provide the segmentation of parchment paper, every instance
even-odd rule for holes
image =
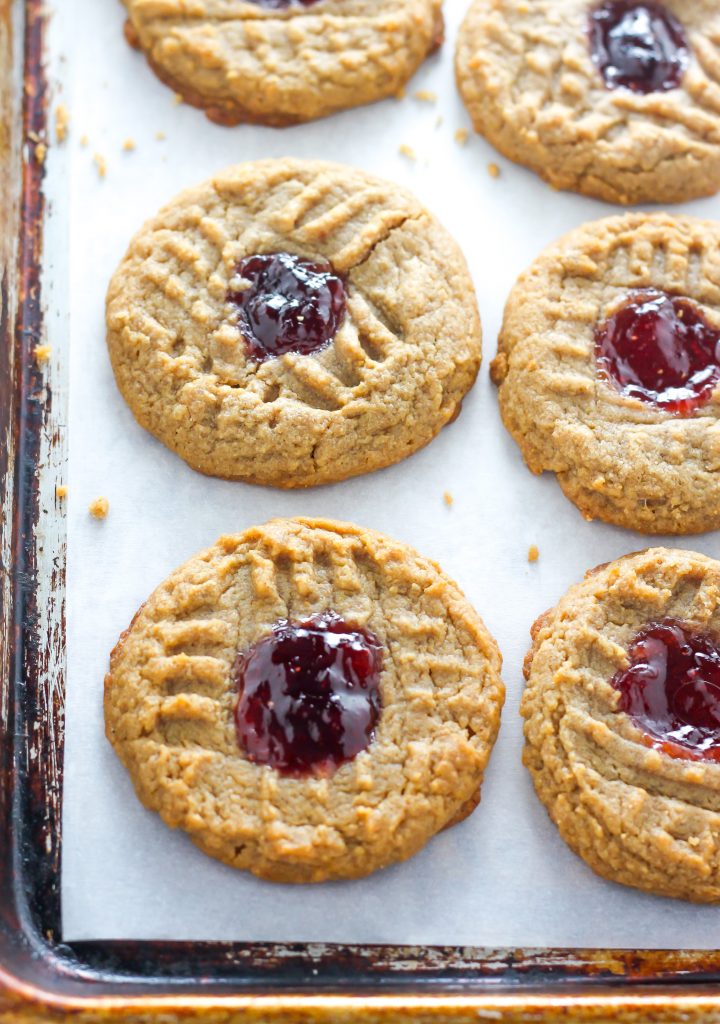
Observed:
[[[71,136],[50,170],[55,203],[70,203],[69,490],[67,722],[62,885],[64,938],[317,941],[518,946],[714,948],[720,941],[720,910],[650,897],[600,880],[559,840],[521,765],[521,668],[531,622],[590,567],[650,544],[648,538],[584,521],[551,478],[533,478],[502,426],[487,371],[507,295],[516,277],[547,243],[580,222],[614,212],[603,204],[551,191],[528,172],[507,163],[477,136],[461,147],[453,132],[469,125],[453,82],[453,44],[466,2],[446,0],[448,41],[411,82],[408,96],[290,130],[214,127],[198,112],[178,104],[122,39],[123,8],[110,0],[64,0],[55,11],[54,38],[64,40],[62,90],[71,114]],[[140,604],[173,568],[218,537],[278,515],[328,515],[380,529],[439,561],[477,607],[503,650],[508,697],[479,808],[467,822],[437,837],[413,860],[358,882],[299,887],[268,885],[213,861],[143,808],[103,734],[102,687],[110,650]],[[108,281],[134,230],[176,192],[232,162],[274,155],[318,156],[352,163],[408,185],[430,206],[462,245],[476,283],[485,336],[485,365],[459,419],[425,450],[393,468],[342,484],[307,492],[285,493],[201,477],[138,427],[115,389],[104,341],[104,297]],[[673,543],[720,557],[720,537],[712,535]],[[101,494],[109,497],[110,511],[105,523],[90,519],[87,504]],[[719,200],[688,205],[691,213],[719,217]],[[412,98],[418,88],[437,92],[436,105]],[[398,153],[401,142],[417,151],[415,163]],[[97,153],[108,163],[102,180],[92,157]],[[531,543],[541,550],[538,564],[526,562]],[[502,169],[497,181],[487,173],[491,160]],[[445,490],[455,498],[451,509],[442,501]],[[121,148],[129,137],[137,146],[131,153]]]

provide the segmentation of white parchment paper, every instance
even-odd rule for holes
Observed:
[[[501,424],[487,371],[507,295],[516,277],[549,241],[581,222],[614,212],[603,204],[551,191],[528,172],[507,163],[477,136],[461,147],[453,133],[469,124],[453,82],[453,45],[466,0],[446,0],[448,41],[411,82],[407,96],[295,129],[218,128],[189,107],[179,105],[122,39],[123,8],[110,0],[64,0],[56,11],[55,37],[63,40],[62,91],[71,113],[71,137],[50,170],[55,203],[70,203],[68,662],[62,889],[64,938],[317,941],[518,946],[715,948],[720,942],[720,910],[650,897],[600,880],[564,846],[536,797],[521,762],[521,667],[531,622],[590,567],[651,543],[645,537],[585,521],[561,493],[553,477],[533,478]],[[479,809],[467,822],[437,837],[413,860],[358,882],[299,888],[266,884],[212,861],[142,808],[103,734],[102,687],[110,650],[142,601],[172,569],[221,535],[279,515],[327,515],[376,528],[409,543],[440,562],[478,608],[503,650],[508,698]],[[104,343],[104,296],[108,281],[134,230],[176,192],[232,162],[279,155],[328,158],[356,164],[413,188],[462,245],[475,280],[485,333],[485,365],[459,419],[425,450],[395,467],[353,481],[308,492],[286,493],[200,477],[138,427],[116,391]],[[720,537],[711,535],[673,543],[720,557]],[[88,503],[101,494],[109,497],[111,513],[104,523],[89,518]],[[720,218],[720,200],[688,205],[690,212]],[[420,102],[411,95],[420,88],[437,92],[438,103]],[[92,159],[96,153],[105,158],[108,173],[102,180]],[[416,150],[415,163],[398,153],[402,142]],[[526,562],[531,543],[541,550],[538,564]],[[499,180],[487,174],[491,160],[502,168]],[[455,498],[451,509],[442,501],[445,490]],[[137,149],[122,151],[130,137]]]

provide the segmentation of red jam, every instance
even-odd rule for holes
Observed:
[[[650,289],[632,293],[613,315],[597,328],[595,336],[597,361],[601,374],[622,393],[678,415],[688,415],[708,401],[720,380],[720,331],[710,325],[697,305],[690,300]]]
[[[382,647],[373,633],[350,625],[335,613],[328,611],[303,622],[277,621],[270,634],[238,656],[234,672],[239,694],[235,717],[239,744],[250,760],[292,774],[328,774],[341,764],[352,759],[372,742],[381,710],[379,682],[382,665]]]
[[[629,649],[630,667],[616,674],[611,683],[620,694],[619,710],[624,711],[647,737],[650,745],[657,747],[674,757],[720,761],[720,639],[696,632],[678,620],[666,619],[649,625],[635,637]]]
[[[684,28],[675,16],[662,4],[652,1],[640,3],[630,0],[606,0],[591,11],[590,18],[590,41],[592,58],[603,77],[606,87],[610,89],[625,88],[643,94],[674,89],[680,86],[689,62],[690,48]]]
[[[228,293],[228,300],[238,307],[240,326],[251,358],[260,362],[291,352],[307,355],[325,347],[332,341],[345,316],[346,298],[344,282],[334,271],[330,263],[322,261],[309,261],[287,253],[248,256],[237,265],[237,274],[250,284],[246,289]]]

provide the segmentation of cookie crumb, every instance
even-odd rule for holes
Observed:
[[[414,162],[418,159],[415,152],[408,144],[401,144],[398,150],[401,155],[405,157],[409,160]]]
[[[80,144],[83,148],[87,147],[89,143],[89,139],[87,135],[85,133],[80,139]]]
[[[34,157],[36,162],[40,165],[44,164],[47,154],[47,146],[44,142],[40,141],[35,144]]]
[[[454,499],[451,493],[445,490],[443,497],[445,503],[449,508],[454,504]]]
[[[34,348],[34,356],[37,363],[42,364],[46,363],[50,357],[52,350],[51,345],[41,345]]]
[[[167,138],[165,132],[161,131],[157,131],[155,135],[155,139],[158,141],[163,141]]]
[[[500,176],[501,172],[500,167],[495,163],[490,163],[487,168],[489,174],[492,178],[496,179]]]
[[[55,493],[56,493],[56,497],[60,500],[66,499],[68,493],[68,489],[66,485],[57,485]]]
[[[56,139],[59,144],[63,143],[67,138],[69,131],[69,124],[70,116],[68,110],[64,103],[59,103],[55,109],[55,129]]]
[[[433,104],[437,102],[437,94],[430,90],[421,89],[416,91],[413,95],[416,100]]]
[[[133,152],[136,148],[136,144],[134,139],[128,137],[123,143],[122,149],[126,152]]]
[[[527,558],[529,563],[533,563],[537,562],[540,556],[539,548],[534,544],[529,547]]]
[[[173,101],[176,105],[180,105],[184,103],[184,99],[182,95],[176,92],[173,97]]]
[[[99,497],[89,505],[88,511],[93,518],[100,520],[106,519],[109,509],[109,502],[107,498],[103,497]]]
[[[105,159],[101,154],[96,153],[93,158],[96,165],[98,174],[101,179],[104,179],[106,177],[107,169],[107,164]]]
[[[469,137],[469,133],[468,129],[464,128],[460,128],[455,131],[454,138],[457,143],[464,146],[467,142]]]

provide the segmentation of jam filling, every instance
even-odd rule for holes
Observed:
[[[661,4],[652,1],[641,3],[630,0],[606,0],[591,11],[590,18],[590,42],[592,58],[602,75],[607,89],[626,88],[642,94],[673,89],[680,86],[689,62],[690,48],[684,28],[675,16]]]
[[[287,253],[248,256],[237,265],[236,273],[250,284],[246,289],[228,293],[228,300],[237,307],[240,326],[250,357],[259,363],[290,352],[307,355],[325,347],[331,342],[343,322],[346,306],[345,286],[342,278],[335,273],[330,263],[323,261],[309,261]]]
[[[235,677],[239,695],[235,716],[238,742],[250,760],[292,774],[329,774],[341,764],[352,759],[372,742],[381,710],[379,682],[382,665],[382,647],[373,633],[349,624],[334,612],[328,611],[301,622],[278,620],[268,635],[238,656],[235,667]]]
[[[708,401],[720,380],[720,331],[710,325],[697,305],[689,299],[671,296],[661,291],[650,289],[630,294],[626,301],[596,330],[595,338],[597,363],[602,376],[614,385],[620,392],[678,415],[688,415]]]
[[[294,7],[304,8],[312,6],[319,0],[248,0],[252,3],[259,7],[270,10],[282,10]]]
[[[693,631],[690,627],[673,618],[650,624],[635,637],[629,649],[630,667],[617,673],[610,683],[620,692],[619,710],[624,711],[647,737],[650,744],[677,758],[720,761],[720,639]]]

